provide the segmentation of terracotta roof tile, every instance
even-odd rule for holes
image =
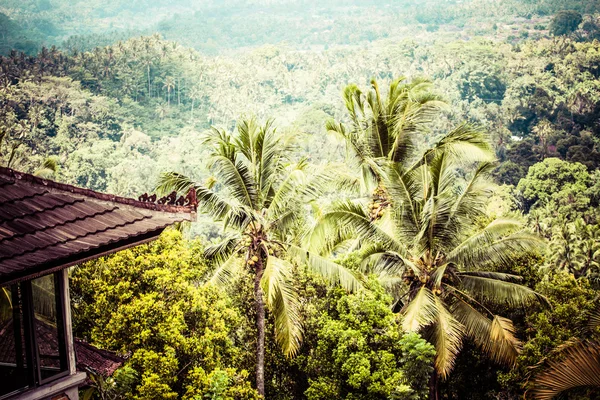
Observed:
[[[151,240],[157,236],[168,226],[174,223],[195,218],[195,192],[177,200],[178,205],[147,202],[100,193],[43,179],[0,167],[0,284],[5,284],[55,271],[86,260]]]
[[[83,372],[91,371],[106,377],[111,375],[123,364],[125,360],[114,353],[106,350],[99,349],[91,345],[80,339],[75,338],[74,343],[77,365],[77,370]],[[58,367],[59,360],[52,355],[57,355],[58,350],[57,335],[56,328],[36,319],[36,334],[38,338],[39,348],[40,354],[44,361],[44,365]],[[13,329],[13,320],[9,319],[4,325],[0,326],[0,363],[14,364],[16,355]]]

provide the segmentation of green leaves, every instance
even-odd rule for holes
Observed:
[[[528,306],[537,301],[548,306],[548,302],[546,298],[528,287],[515,283],[499,280],[497,275],[493,278],[489,277],[462,274],[458,274],[460,281],[458,287],[472,295],[477,299],[484,302],[488,301],[495,304],[506,305],[513,307],[523,307]]]

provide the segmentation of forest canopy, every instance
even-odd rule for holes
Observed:
[[[74,335],[127,359],[113,376],[95,375],[80,395],[86,399],[435,399],[593,399],[600,393],[594,384],[600,365],[598,289],[600,281],[600,2],[575,0],[361,1],[268,0],[240,1],[123,1],[5,0],[0,7],[0,165],[90,189],[136,198],[143,193],[197,192],[199,222],[167,231],[155,242],[80,265],[70,271]]]

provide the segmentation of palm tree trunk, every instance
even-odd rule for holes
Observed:
[[[256,317],[257,335],[256,362],[256,386],[258,393],[264,397],[265,393],[264,386],[265,379],[264,374],[265,338],[265,306],[263,298],[263,292],[260,284],[263,274],[263,267],[262,262],[256,262],[256,270],[254,286],[255,296]]]
[[[147,67],[148,85],[148,93],[150,99],[151,97],[151,92],[150,75],[150,66],[148,63]]]
[[[439,377],[437,371],[434,366],[434,368],[432,374],[430,378],[429,386],[430,392],[429,396],[429,400],[438,400],[440,399],[439,390]]]

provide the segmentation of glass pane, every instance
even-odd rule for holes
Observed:
[[[0,287],[0,383],[0,396],[28,387],[28,380],[30,375],[27,370],[22,308],[21,295],[21,291],[18,285],[14,285],[11,287]]]
[[[37,346],[40,374],[42,381],[50,377],[66,370],[66,361],[64,331],[64,327],[60,304],[60,296],[55,275],[50,275],[39,278],[32,281],[32,294],[34,317],[34,329]]]

